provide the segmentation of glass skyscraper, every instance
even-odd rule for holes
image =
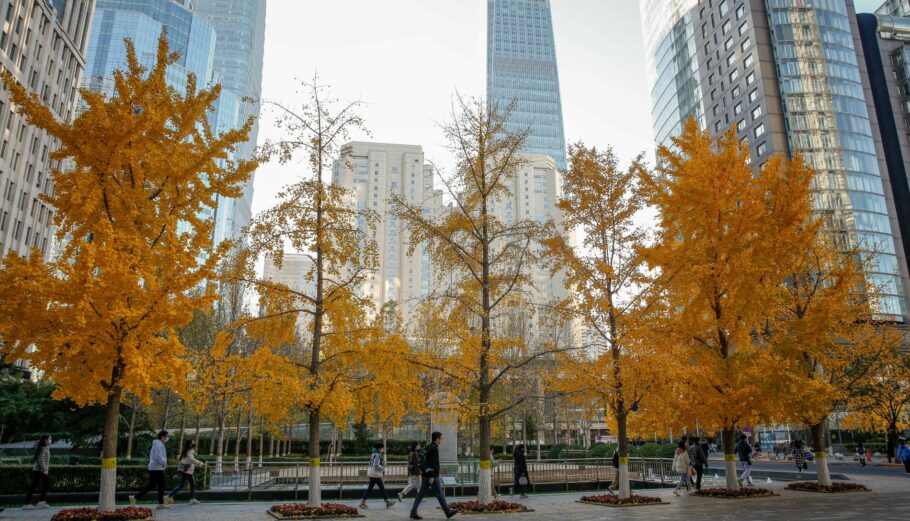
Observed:
[[[868,84],[858,44],[859,34],[852,0],[805,1],[801,0],[642,0],[642,13],[650,81],[655,142],[667,146],[683,121],[694,115],[702,127],[719,134],[733,127],[741,141],[749,146],[756,170],[773,154],[800,155],[818,171],[812,186],[813,207],[845,249],[859,248],[875,258],[864,276],[880,317],[902,321],[907,319],[908,266],[903,250],[894,246],[903,243],[894,205],[885,162],[877,153],[882,138],[873,124],[874,109],[866,95]]]
[[[530,133],[525,151],[552,156],[560,170],[566,170],[566,147],[550,5],[549,0],[488,0],[487,63],[487,101],[503,110],[514,100],[518,103],[507,124],[507,130],[517,132],[530,129]]]

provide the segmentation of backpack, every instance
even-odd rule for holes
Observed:
[[[422,447],[418,453],[418,467],[422,473],[427,473],[427,466],[426,447]]]
[[[906,462],[910,461],[910,448],[905,445],[901,445],[898,451],[898,460],[902,462]]]

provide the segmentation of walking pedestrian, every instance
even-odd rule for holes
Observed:
[[[735,451],[739,459],[743,466],[743,472],[740,478],[741,483],[748,486],[752,486],[753,484],[751,477],[751,467],[752,463],[751,456],[753,451],[752,446],[748,439],[747,435],[742,434],[738,442],[735,447]]]
[[[794,440],[791,445],[792,458],[797,468],[798,472],[801,472],[808,469],[808,466],[805,459],[805,453],[803,448],[803,444],[801,440]]]
[[[620,485],[619,476],[619,472],[620,460],[618,444],[614,451],[612,458],[612,465],[614,469],[615,476],[608,487],[608,492],[610,492],[618,490]]]
[[[421,478],[420,459],[420,454],[421,448],[419,443],[414,443],[408,457],[407,472],[408,470],[408,485],[400,492],[397,495],[399,502],[412,491],[419,491]]]
[[[369,479],[368,485],[363,494],[361,500],[359,507],[364,509],[368,508],[366,502],[368,496],[375,486],[377,485],[382,496],[387,508],[393,506],[394,502],[388,499],[383,482],[384,468],[383,462],[384,448],[382,444],[376,444],[373,449],[367,475]]]
[[[169,434],[167,430],[163,430],[158,433],[157,439],[153,441],[150,452],[148,468],[149,480],[147,485],[142,491],[135,495],[130,495],[128,499],[131,506],[135,506],[138,500],[141,500],[145,494],[153,489],[157,490],[158,509],[166,509],[170,507],[165,503],[164,499],[165,485],[165,471],[167,463],[167,455],[165,445],[169,438]]]
[[[690,459],[687,450],[686,438],[684,436],[679,442],[674,454],[672,470],[680,475],[680,479],[676,487],[673,492],[676,496],[680,495],[679,491],[684,485],[687,492],[690,492]]]
[[[710,446],[705,439],[705,441],[702,441],[701,446],[703,452],[705,456],[705,460],[704,467],[703,471],[707,471],[709,468],[709,464]]]
[[[49,487],[49,466],[50,452],[49,447],[51,440],[49,435],[45,434],[40,437],[36,445],[33,457],[32,481],[22,510],[41,509],[49,508],[46,498]],[[34,505],[31,504],[32,496],[40,484],[40,494],[38,503]]]
[[[528,467],[525,452],[525,445],[519,444],[515,449],[513,456],[513,474],[514,480],[513,487],[515,491],[519,493],[521,498],[527,498],[526,489],[530,485]]]
[[[863,443],[861,441],[856,447],[856,454],[860,464],[860,466],[865,467],[866,465],[866,449]]]
[[[195,458],[195,452],[196,444],[195,440],[187,440],[185,443],[179,458],[177,474],[180,481],[178,485],[168,494],[167,501],[168,504],[174,504],[176,496],[184,487],[188,482],[190,489],[190,498],[188,502],[191,506],[201,503],[195,497],[195,487],[194,470],[196,465],[203,465],[204,463]]]
[[[418,513],[418,509],[421,501],[428,491],[432,490],[447,518],[452,517],[458,513],[448,507],[443,490],[439,482],[439,473],[440,467],[438,447],[442,442],[442,434],[439,432],[433,432],[431,436],[431,443],[425,448],[424,466],[421,470],[422,476],[420,489],[413,504],[409,518],[417,520],[423,519]]]
[[[707,457],[700,443],[700,438],[696,436],[693,438],[688,450],[688,454],[691,465],[695,471],[696,475],[695,490],[700,492],[704,470],[707,463]]]
[[[897,459],[904,464],[906,473],[910,476],[910,446],[908,446],[906,439],[900,437],[899,443],[900,445],[897,454]]]

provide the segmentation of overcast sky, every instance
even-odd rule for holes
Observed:
[[[423,145],[427,158],[443,166],[452,165],[437,125],[446,118],[454,91],[471,96],[485,96],[486,0],[268,0],[263,88],[264,97],[294,105],[298,77],[310,79],[317,70],[323,82],[331,84],[336,97],[346,100],[362,99],[367,104],[362,112],[375,141]],[[624,162],[642,152],[653,153],[648,90],[646,84],[638,2],[634,0],[551,0],[566,136],[569,143],[579,140],[598,146],[612,145]],[[268,164],[258,170],[255,188],[254,211],[259,212],[271,205],[279,189],[299,176],[301,165],[283,166]],[[268,114],[264,114],[260,140],[277,136]],[[857,0],[858,10],[872,10],[882,0]]]

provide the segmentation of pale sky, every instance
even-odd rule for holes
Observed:
[[[374,141],[423,145],[427,158],[445,168],[452,163],[437,124],[446,118],[454,91],[471,96],[485,96],[486,56],[486,0],[269,0],[266,31],[263,96],[294,104],[296,77],[309,78],[318,70],[321,80],[332,85],[335,96],[344,100],[361,99],[368,104],[362,112]],[[570,143],[580,139],[597,146],[613,145],[621,159],[652,150],[649,105],[637,0],[551,0],[566,136]],[[302,166],[283,167],[271,163],[258,169],[255,187],[254,213],[268,208],[280,188],[295,179]],[[278,136],[265,114],[259,139]]]
[[[437,124],[446,118],[454,91],[471,96],[485,96],[486,0],[269,0],[266,29],[263,97],[295,105],[296,77],[311,78],[317,70],[322,81],[332,85],[335,96],[344,100],[360,99],[367,103],[363,112],[374,141],[423,145],[427,158],[444,168],[452,165]],[[646,83],[638,0],[551,0],[566,136],[569,143],[582,140],[591,145],[612,145],[624,163],[641,152],[653,155],[649,95]],[[302,165],[284,166],[269,164],[258,169],[253,210],[259,212],[271,205],[279,189],[300,176]],[[267,113],[263,115],[260,139],[278,137]],[[882,0],[857,0],[857,11],[871,11]]]

